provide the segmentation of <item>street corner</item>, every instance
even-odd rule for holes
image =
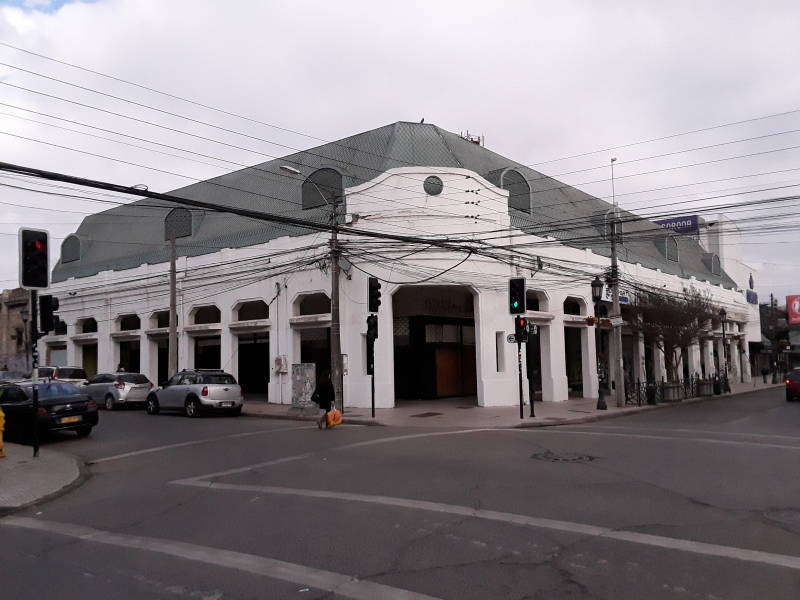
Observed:
[[[41,449],[38,457],[34,458],[31,447],[5,442],[5,458],[0,458],[0,517],[66,492],[80,484],[88,475],[80,460],[70,454],[48,449]]]

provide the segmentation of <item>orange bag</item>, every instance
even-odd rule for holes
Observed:
[[[331,428],[342,423],[342,412],[336,409],[332,409],[326,413],[326,423],[328,428]]]

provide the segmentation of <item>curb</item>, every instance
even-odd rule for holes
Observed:
[[[610,412],[599,411],[585,417],[580,417],[555,421],[532,421],[510,426],[497,426],[498,429],[556,427],[561,426],[582,424],[628,416],[656,410],[671,408],[683,405],[697,404],[716,400],[720,400],[744,394],[773,389],[781,386],[784,384],[773,384],[766,387],[755,388],[726,394],[691,398],[676,402],[664,402],[654,405],[635,406]],[[283,414],[272,414],[243,412],[242,416],[257,418],[300,421],[306,421],[311,422],[316,421],[318,417],[310,416]],[[345,412],[345,423],[357,425],[391,427],[383,422],[371,419],[357,418],[348,419]]]
[[[68,456],[74,461],[78,468],[78,476],[70,482],[58,489],[45,495],[30,501],[22,505],[13,507],[0,507],[0,518],[13,514],[40,504],[46,503],[64,495],[83,485],[91,476],[91,474],[86,463],[75,456],[65,452],[59,452],[62,454]]]

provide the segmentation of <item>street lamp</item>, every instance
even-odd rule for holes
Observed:
[[[722,329],[723,353],[724,371],[725,383],[727,387],[728,367],[727,349],[726,340],[726,323],[727,313],[723,307],[719,312],[719,316],[721,321]]]
[[[597,275],[590,284],[595,315],[597,318],[599,311],[599,302],[601,301],[604,284],[602,280]],[[596,407],[597,410],[607,410],[607,405],[603,394],[603,390],[598,386],[598,401]],[[602,333],[601,336],[601,344],[602,342]]]

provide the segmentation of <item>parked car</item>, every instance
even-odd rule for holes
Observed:
[[[37,383],[38,389],[39,404],[36,422],[40,432],[71,430],[76,432],[78,436],[87,436],[98,422],[97,404],[92,401],[75,385],[61,382]],[[17,384],[8,384],[0,386],[0,408],[4,410],[6,421],[5,427],[11,435],[15,433],[25,437],[29,435],[34,414],[32,397],[33,385],[30,381]]]
[[[154,386],[145,375],[137,373],[118,372],[116,373],[100,373],[84,382],[83,388],[88,397],[107,410],[112,410],[121,405],[145,406],[148,394]]]
[[[22,373],[14,371],[0,371],[0,384],[12,383],[16,383],[22,381],[26,379],[26,375]]]
[[[34,370],[38,375],[38,379],[42,381],[58,381],[70,383],[78,385],[83,383],[86,379],[86,373],[84,369],[80,367],[60,366],[41,366]]]
[[[191,417],[197,417],[206,412],[223,412],[233,415],[241,415],[243,400],[241,388],[233,376],[221,370],[198,370],[182,370],[147,396],[147,412],[154,415],[162,411],[180,411]]]
[[[796,368],[788,373],[785,381],[786,385],[786,401],[800,400],[800,368]]]

